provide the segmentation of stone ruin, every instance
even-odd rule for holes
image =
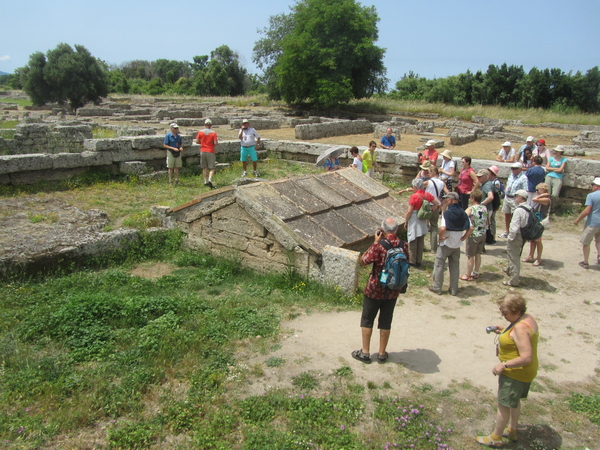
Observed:
[[[350,294],[356,291],[358,280],[358,257],[371,245],[375,231],[386,217],[404,218],[406,206],[389,195],[390,189],[351,167],[338,171],[273,181],[226,187],[205,193],[193,201],[174,208],[153,208],[166,227],[179,227],[187,236],[186,243],[191,248],[229,257],[239,255],[242,265],[263,272],[285,272],[292,269],[307,278],[337,286]]]

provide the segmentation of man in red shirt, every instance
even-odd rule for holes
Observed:
[[[214,174],[216,165],[215,150],[216,145],[218,145],[218,137],[215,131],[211,130],[212,123],[211,119],[205,119],[205,129],[198,132],[195,142],[201,146],[200,151],[201,166],[203,169],[204,185],[213,189],[212,178]]]
[[[423,164],[427,160],[431,161],[432,165],[437,165],[438,153],[435,149],[435,145],[436,141],[434,140],[430,140],[425,144],[426,148],[424,152],[418,154],[419,160],[419,165]]]
[[[393,314],[398,295],[406,290],[406,286],[398,290],[393,290],[382,287],[379,281],[381,272],[384,264],[387,251],[379,242],[384,239],[388,241],[394,246],[402,246],[404,252],[408,259],[408,245],[395,235],[399,225],[394,218],[386,218],[382,223],[382,228],[375,233],[374,242],[359,260],[359,264],[364,266],[374,264],[364,291],[363,308],[360,325],[362,334],[362,348],[352,352],[352,357],[362,362],[371,363],[370,350],[370,344],[375,317],[379,312],[378,327],[380,331],[380,340],[378,362],[385,363],[388,357],[386,350],[389,339]]]

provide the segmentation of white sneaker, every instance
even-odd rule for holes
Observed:
[[[254,171],[254,175],[255,177],[259,177],[261,175],[259,175],[258,171]]]
[[[247,173],[248,172],[244,171],[243,170],[242,177],[246,177]]]
[[[500,238],[506,238],[508,237],[508,233],[507,232],[503,232],[503,233],[497,236]]]

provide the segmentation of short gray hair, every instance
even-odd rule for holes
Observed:
[[[412,187],[416,190],[422,190],[424,187],[424,181],[420,178],[416,178],[412,180]]]
[[[383,230],[387,233],[394,233],[397,231],[398,227],[398,222],[393,218],[390,217],[383,220],[381,226]]]

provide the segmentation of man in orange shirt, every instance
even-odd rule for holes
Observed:
[[[211,130],[212,124],[211,119],[205,119],[205,129],[198,132],[195,142],[201,146],[200,151],[201,166],[203,169],[204,185],[214,189],[214,185],[212,183],[212,177],[214,174],[216,165],[215,150],[216,145],[218,145],[218,137],[215,131]]]

